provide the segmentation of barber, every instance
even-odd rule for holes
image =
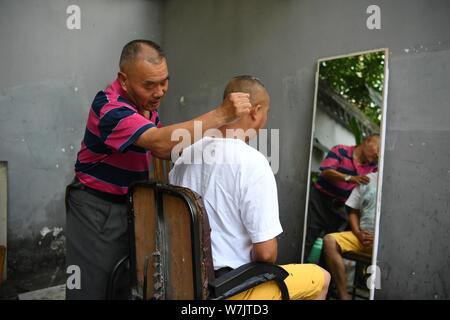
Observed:
[[[120,68],[117,79],[104,90],[97,93],[90,108],[84,137],[79,150],[75,167],[75,180],[66,188],[66,266],[77,266],[80,273],[80,286],[72,285],[67,286],[66,295],[67,299],[104,299],[109,275],[115,263],[129,252],[125,201],[129,185],[135,181],[147,179],[152,155],[161,158],[170,159],[171,149],[181,141],[170,139],[173,132],[178,129],[187,130],[194,137],[194,121],[201,121],[203,131],[220,127],[249,113],[251,106],[248,93],[231,93],[217,108],[190,121],[163,127],[160,122],[157,110],[168,89],[169,77],[167,62],[164,54],[159,45],[149,40],[134,40],[124,46],[120,59]],[[118,286],[124,290],[120,298],[127,298],[129,294],[129,282],[126,275],[118,278]]]

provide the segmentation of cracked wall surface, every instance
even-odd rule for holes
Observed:
[[[135,1],[78,1],[82,14],[82,29],[69,31],[65,26],[67,2],[45,1],[34,4],[31,11],[25,3],[0,0],[0,37],[3,41],[0,54],[0,161],[8,161],[9,186],[8,237],[12,270],[28,273],[42,266],[55,270],[62,262],[61,243],[64,230],[53,237],[53,231],[41,236],[42,229],[64,228],[64,186],[71,180],[75,155],[82,137],[89,105],[95,93],[114,79],[120,51],[124,43],[135,38],[148,38],[161,42],[167,54],[171,79],[168,94],[161,106],[161,120],[166,124],[187,120],[210,110],[220,103],[223,87],[229,78],[238,74],[252,74],[261,78],[272,95],[268,127],[280,129],[280,167],[276,176],[279,192],[280,216],[284,231],[279,242],[279,263],[296,262],[300,259],[312,114],[316,62],[320,58],[385,47],[390,49],[390,67],[385,164],[379,258],[382,289],[376,292],[376,298],[409,297],[432,299],[449,298],[449,274],[448,233],[449,137],[449,96],[450,2],[444,0],[352,1],[263,0],[227,1],[199,0]],[[368,30],[366,8],[373,3],[379,5],[381,10],[381,30]]]
[[[0,146],[0,161],[8,161],[8,272],[10,276],[24,277],[32,273],[45,272],[50,275],[64,266],[64,238],[65,220],[64,197],[65,187],[73,177],[73,168],[85,128],[86,119],[93,97],[116,78],[121,49],[129,41],[136,38],[150,38],[161,42],[161,5],[159,1],[134,0],[126,2],[110,1],[76,1],[81,11],[81,30],[69,30],[66,26],[68,2],[49,0],[31,4],[24,2],[0,0],[0,38],[3,44],[0,48]],[[55,236],[53,231],[42,237],[41,231],[45,228],[63,230]],[[39,284],[51,283],[50,279]]]
[[[450,46],[450,1],[290,1],[261,0],[240,1],[174,0],[166,2],[163,21],[164,43],[168,55],[171,77],[170,93],[161,111],[161,117],[166,123],[180,121],[188,115],[193,117],[209,110],[220,103],[222,90],[228,79],[238,74],[250,74],[260,77],[271,94],[271,109],[267,128],[280,128],[280,167],[276,176],[280,209],[280,217],[284,230],[279,241],[279,262],[284,263],[300,260],[314,94],[314,79],[317,59],[387,47],[390,51],[390,73],[387,112],[387,133],[380,233],[381,239],[378,257],[381,270],[381,290],[376,291],[375,298],[398,298],[449,299],[450,273],[444,271],[450,267],[449,238],[449,184],[450,94],[449,52]],[[381,11],[381,30],[369,30],[366,26],[367,6],[377,4]]]

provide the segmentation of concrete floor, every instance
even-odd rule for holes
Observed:
[[[58,268],[55,270],[47,270],[40,272],[34,272],[11,275],[9,275],[8,279],[4,282],[0,288],[0,300],[14,300],[21,299],[21,296],[32,298],[35,295],[26,295],[29,293],[37,292],[35,297],[39,296],[43,299],[47,299],[46,297],[54,297],[48,299],[59,298],[66,295],[61,293],[61,286],[65,287],[65,284],[67,276],[62,268]]]
[[[60,285],[43,289],[29,292],[21,294],[18,295],[18,300],[65,300],[65,292],[66,286],[67,285],[64,284]]]

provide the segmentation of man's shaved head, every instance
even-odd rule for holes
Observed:
[[[229,81],[224,91],[223,96],[224,100],[230,93],[237,92],[241,92],[250,94],[250,101],[253,106],[261,102],[261,100],[267,98],[268,94],[262,82],[258,78],[248,75],[241,75],[233,78]]]
[[[165,54],[159,45],[152,41],[148,40],[133,40],[125,45],[122,51],[120,59],[120,70],[123,71],[126,67],[134,62],[139,59],[143,59],[153,64],[158,64],[165,58]]]
[[[223,94],[224,100],[234,93],[246,93],[250,95],[249,97],[251,106],[249,113],[239,118],[238,120],[226,125],[221,128],[222,133],[229,137],[238,138],[247,142],[256,135],[258,131],[266,126],[270,104],[270,96],[263,83],[256,77],[248,75],[242,75],[232,78],[227,84]]]

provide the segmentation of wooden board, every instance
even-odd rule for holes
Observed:
[[[168,266],[169,268],[167,286],[167,299],[174,300],[186,300],[195,298],[194,289],[193,269],[192,258],[192,248],[190,212],[186,204],[181,198],[167,194],[163,194],[164,220],[166,235],[165,233],[168,249]]]
[[[144,265],[146,257],[148,257],[148,266],[147,277],[148,281],[146,294],[148,299],[152,298],[154,293],[153,280],[153,275],[155,271],[154,260],[153,254],[156,249],[156,203],[153,189],[142,187],[137,187],[133,194],[133,203],[135,219],[134,225],[135,231],[136,263],[138,285],[142,288],[144,279]]]

